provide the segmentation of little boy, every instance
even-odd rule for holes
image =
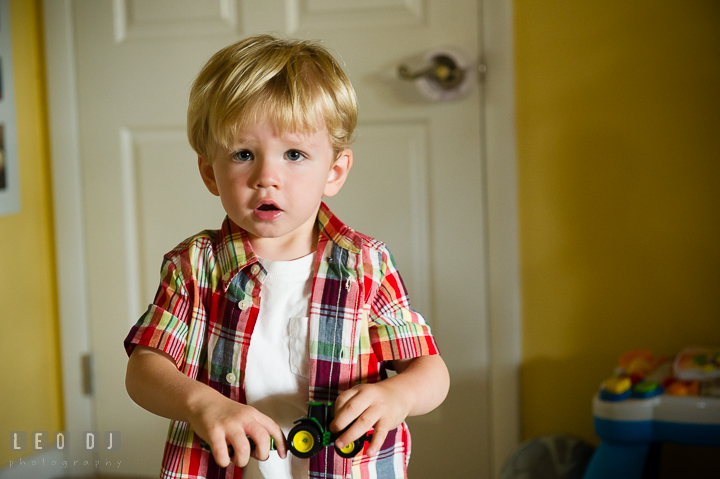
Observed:
[[[139,406],[172,420],[162,463],[161,478],[397,478],[406,477],[411,444],[404,418],[429,412],[443,402],[449,387],[448,373],[424,318],[409,308],[406,291],[387,246],[344,225],[321,200],[339,193],[354,162],[350,144],[357,117],[356,97],[350,82],[332,56],[317,44],[258,35],[221,49],[204,66],[192,87],[188,112],[188,137],[198,156],[200,174],[209,191],[220,198],[227,216],[220,230],[206,230],[184,241],[164,257],[161,283],[153,303],[128,334],[124,344],[129,358],[126,380],[127,392]],[[341,449],[370,430],[373,438],[364,452],[352,459],[342,459],[331,446],[310,459],[288,458],[285,438],[295,419],[306,414],[308,401],[334,401],[336,415],[329,429],[343,432],[334,443]],[[270,437],[274,438],[278,451],[270,454]],[[388,379],[385,369],[394,369],[398,374]]]

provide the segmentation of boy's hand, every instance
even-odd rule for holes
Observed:
[[[227,446],[232,446],[234,450],[232,462],[239,467],[245,466],[251,456],[259,460],[265,460],[269,457],[270,436],[274,438],[279,456],[285,459],[287,450],[285,438],[279,426],[271,419],[253,408],[236,402],[224,396],[219,392],[179,371],[172,356],[155,348],[138,345],[131,354],[128,364],[126,382],[128,394],[139,405],[149,411],[167,418],[188,422],[200,437],[210,446],[216,463],[223,468],[231,463]],[[257,446],[252,452],[248,438],[252,439]]]
[[[338,432],[348,428],[335,442],[338,447],[342,448],[374,427],[374,431],[366,455],[373,456],[378,453],[389,431],[395,429],[409,416],[422,415],[436,408],[446,397],[449,387],[449,375],[444,362],[438,354],[409,359],[392,361],[391,365],[397,371],[397,375],[374,384],[360,384],[338,395],[335,406],[335,418],[330,427],[331,431]]]
[[[411,407],[410,400],[390,382],[382,381],[378,383],[358,385],[342,393],[337,399],[335,405],[335,418],[330,427],[332,431],[337,432],[349,427],[334,443],[341,448],[355,440],[371,429],[374,429],[371,442],[367,450],[367,456],[373,456],[378,453],[389,431],[393,430],[399,426],[409,414]]]
[[[286,457],[286,449],[285,438],[281,429],[274,421],[252,407],[238,403],[222,396],[213,394],[216,391],[209,391],[205,397],[199,398],[190,416],[190,424],[197,434],[207,442],[211,449],[216,463],[222,467],[227,467],[231,462],[239,467],[244,467],[248,462],[250,457],[263,461],[269,457],[270,443],[270,437],[274,437],[278,453],[282,459]],[[228,450],[228,446],[232,446],[234,453],[231,459]],[[249,438],[255,443],[254,449],[250,446]]]

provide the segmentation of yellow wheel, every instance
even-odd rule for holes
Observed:
[[[352,453],[355,449],[355,444],[356,443],[352,442],[350,443],[344,447],[339,449],[343,454],[352,454]]]
[[[288,435],[288,443],[290,451],[296,456],[302,458],[310,458],[319,452],[322,447],[322,436],[317,426],[311,423],[300,423],[291,429]]]
[[[293,438],[292,444],[295,449],[300,453],[305,454],[309,452],[313,449],[315,442],[313,436],[309,431],[304,430],[302,431],[298,431]]]
[[[348,444],[342,448],[334,447],[338,455],[343,458],[352,458],[356,456],[361,451],[364,446],[365,439],[364,436]]]

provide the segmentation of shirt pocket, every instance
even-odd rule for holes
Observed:
[[[309,378],[309,348],[308,341],[309,317],[290,317],[288,324],[288,342],[290,365],[291,372],[297,375],[305,378]]]

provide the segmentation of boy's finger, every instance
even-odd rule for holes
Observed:
[[[258,422],[262,425],[274,440],[275,446],[279,456],[284,459],[287,453],[287,449],[285,437],[283,432],[279,425],[276,424],[273,420],[264,415],[258,418]]]
[[[270,446],[270,434],[263,424],[255,421],[253,424],[245,428],[246,435],[251,448],[251,456],[258,460],[263,461],[267,460],[269,456]]]
[[[230,465],[230,457],[227,448],[227,444],[222,434],[217,434],[213,436],[209,436],[207,441],[204,441],[210,449],[211,452],[218,466],[223,467]]]
[[[361,396],[356,394],[338,407],[336,402],[335,417],[330,426],[331,431],[337,432],[341,431],[347,427],[367,411],[371,404],[363,400]]]
[[[348,444],[354,441],[370,430],[380,418],[375,416],[369,411],[367,411],[361,416],[336,439],[335,443],[339,448],[343,448]]]
[[[216,463],[221,467],[226,467],[231,463],[231,458],[229,454],[228,447],[227,443],[223,440],[216,440],[212,442],[208,441],[208,444],[211,449],[211,451]]]
[[[383,444],[388,433],[387,431],[376,428],[373,433],[371,441],[369,446],[367,450],[367,455],[371,457],[376,455],[379,451]]]
[[[244,434],[235,434],[229,437],[229,445],[232,447],[234,454],[232,458],[232,463],[239,467],[244,467],[248,463],[250,455],[250,446],[248,441]],[[220,467],[226,467],[225,465]]]
[[[348,401],[358,394],[358,388],[352,388],[345,391],[338,396],[335,401],[335,410],[336,416],[339,411],[340,412]]]

